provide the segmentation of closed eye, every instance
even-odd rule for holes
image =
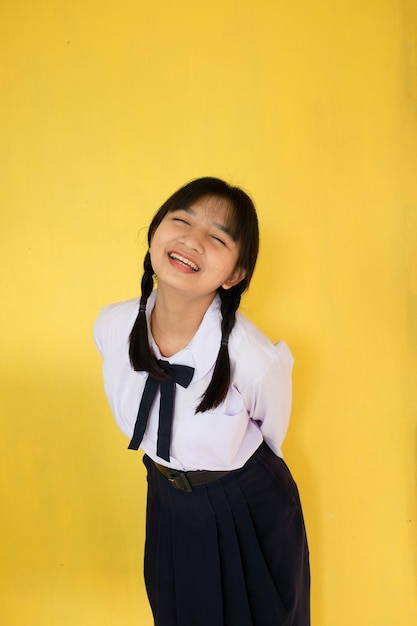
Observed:
[[[211,235],[211,238],[218,242],[224,246],[228,246],[227,245],[226,241],[225,241],[221,238],[214,235]]]
[[[189,225],[189,222],[186,220],[182,218],[178,217],[174,217],[173,216],[172,221],[175,221],[183,223],[187,225]]]

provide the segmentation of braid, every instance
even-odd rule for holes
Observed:
[[[230,334],[234,326],[236,318],[236,313],[240,303],[245,281],[243,281],[228,290],[220,288],[218,292],[221,298],[221,305],[222,321],[221,326],[222,334],[221,343],[214,369],[212,378],[195,412],[203,412],[216,407],[220,405],[225,398],[229,389],[231,376],[228,346],[228,342]]]
[[[149,341],[146,314],[146,307],[148,299],[152,292],[154,283],[153,278],[153,270],[149,250],[144,258],[144,272],[141,283],[141,294],[139,310],[138,314],[131,331],[129,338],[129,354],[131,365],[135,371],[147,371],[157,378],[165,378],[166,374],[161,369],[158,364],[155,356],[149,345]]]

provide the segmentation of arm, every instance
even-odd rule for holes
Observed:
[[[270,363],[262,374],[246,391],[244,395],[245,404],[248,408],[250,417],[258,423],[264,439],[277,456],[282,456],[281,447],[287,431],[290,417],[292,397],[292,371],[294,359],[286,343],[282,341],[273,347],[273,353]]]

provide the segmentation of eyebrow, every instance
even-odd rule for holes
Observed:
[[[236,241],[235,237],[231,230],[224,225],[219,223],[213,223],[213,226],[223,232],[227,235],[234,241]],[[176,210],[183,210],[193,216],[196,216],[196,213],[191,207],[185,206],[181,207],[180,207]]]

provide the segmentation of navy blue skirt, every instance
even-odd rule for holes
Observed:
[[[244,466],[209,484],[193,488],[191,492],[176,490],[156,468],[151,459],[145,454],[144,463],[148,471],[148,492],[145,553],[145,583],[156,626],[310,626],[310,579],[308,549],[302,511],[297,487],[284,461],[277,457],[264,442]]]

